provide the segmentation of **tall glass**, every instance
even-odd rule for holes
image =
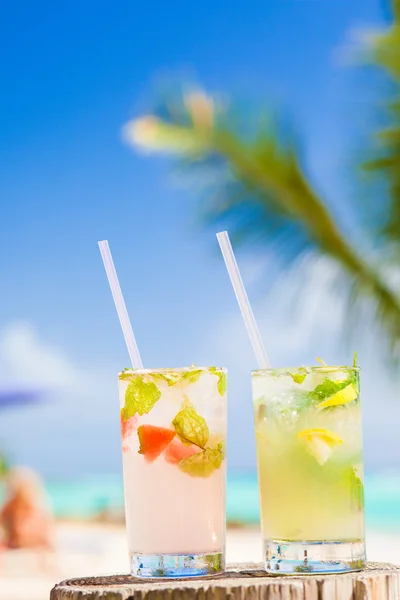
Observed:
[[[361,569],[365,562],[362,432],[359,380],[359,369],[355,367],[313,367],[309,368],[255,370],[252,375],[262,527],[267,571],[286,573],[313,573],[355,571]]]
[[[126,523],[132,575],[142,577],[177,577],[198,576],[223,571],[225,566],[226,397],[227,373],[224,368],[193,368],[125,370],[119,374],[119,384]]]

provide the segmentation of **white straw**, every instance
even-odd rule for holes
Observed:
[[[139,369],[143,368],[142,362],[131,325],[122,293],[116,271],[109,246],[108,240],[98,242],[104,265],[113,297],[125,340],[133,367]]]
[[[217,237],[220,247],[237,300],[255,353],[258,364],[261,369],[266,368],[270,368],[270,362],[266,353],[249,301],[232,248],[227,231],[217,233]]]

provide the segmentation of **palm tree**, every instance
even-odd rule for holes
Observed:
[[[128,123],[125,129],[127,139],[137,147],[143,150],[173,155],[185,172],[197,174],[202,181],[201,192],[206,211],[214,221],[222,220],[229,222],[231,231],[237,239],[246,241],[255,236],[266,245],[278,243],[287,263],[293,262],[310,249],[328,256],[338,264],[348,285],[349,298],[356,308],[366,300],[386,334],[387,347],[392,358],[400,358],[400,299],[387,275],[387,251],[400,244],[400,95],[389,106],[391,121],[388,127],[377,135],[381,145],[376,155],[363,167],[385,181],[388,197],[384,225],[375,231],[369,245],[370,251],[354,239],[350,242],[338,220],[331,213],[326,202],[312,182],[302,161],[298,142],[273,119],[262,116],[253,136],[232,107],[201,92],[191,92],[172,98],[167,98],[158,114],[147,115]],[[400,76],[400,0],[395,0],[393,8],[393,23],[384,31],[371,36],[368,41],[368,57],[371,63],[391,76],[397,95]],[[377,250],[375,242],[379,237],[380,244]]]

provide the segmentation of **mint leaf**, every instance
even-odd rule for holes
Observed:
[[[182,471],[193,477],[201,477],[205,478],[211,476],[215,470],[219,469],[224,459],[224,454],[221,445],[218,445],[217,448],[207,448],[202,451],[183,460],[178,464],[178,468]]]
[[[180,379],[180,375],[176,373],[170,372],[172,373],[153,373],[149,374],[151,378],[168,384],[168,386],[176,385],[175,384]]]
[[[176,431],[178,436],[184,444],[193,444],[203,449],[208,441],[209,435],[209,430],[205,419],[198,414],[193,407],[184,407],[175,417],[172,423]]]
[[[203,371],[200,369],[193,370],[181,373],[182,372],[174,372],[172,371],[168,373],[151,373],[150,377],[156,380],[163,381],[161,382],[166,383],[170,386],[173,386],[179,383],[184,382],[190,384],[194,383],[198,380],[201,375]]]
[[[180,380],[190,383],[195,383],[200,377],[203,371],[201,369],[199,370],[194,370],[186,372],[182,374]]]
[[[364,486],[360,479],[358,478],[357,478],[352,489],[352,494],[354,501],[356,505],[359,510],[363,510],[364,506]]]
[[[345,380],[337,381],[326,378],[324,382],[316,387],[313,391],[309,392],[308,397],[310,400],[319,402],[328,398],[349,385],[353,382],[351,378]]]
[[[353,371],[350,376],[350,381],[356,388],[359,394],[359,381],[358,372],[354,371]]]
[[[149,413],[155,404],[161,397],[161,393],[157,387],[153,382],[145,382],[141,376],[136,375],[129,383],[125,395],[125,404],[121,412],[121,416],[123,420],[127,420],[136,414],[143,415]]]
[[[172,371],[168,372],[147,372],[141,376],[147,380],[152,380],[166,384],[169,386],[173,386],[181,382],[185,382],[191,384],[196,382],[204,371],[200,369],[195,369],[187,372],[176,372]],[[134,381],[138,376],[131,368],[127,368],[119,374],[119,380],[123,380]]]
[[[359,511],[364,508],[364,486],[359,473],[357,467],[352,467],[349,471],[348,480],[351,490],[351,496],[355,505]]]
[[[219,370],[215,367],[210,367],[209,370],[211,373],[218,377],[218,379],[217,388],[221,396],[225,395],[225,394],[227,390],[227,377],[225,372]]]
[[[307,372],[305,369],[300,368],[298,373],[291,373],[289,372],[290,377],[292,378],[295,383],[302,384],[308,373]]]
[[[119,380],[130,380],[134,377],[136,377],[137,376],[133,373],[131,368],[126,368],[120,373],[119,374]]]
[[[227,378],[226,373],[222,372],[220,375],[218,385],[217,384],[218,390],[221,396],[225,395],[225,394],[227,390]]]
[[[215,554],[211,554],[204,556],[204,560],[206,563],[210,571],[217,572],[222,571],[223,569],[223,557],[222,553],[217,553]]]

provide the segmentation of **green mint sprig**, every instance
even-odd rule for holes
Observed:
[[[181,410],[175,417],[172,423],[180,440],[187,445],[193,444],[204,450],[209,437],[209,430],[205,419],[196,412],[194,408],[188,406]]]
[[[187,406],[178,413],[172,422],[172,424],[180,440],[186,445],[195,445],[202,451],[178,462],[178,468],[187,474],[194,477],[209,477],[214,471],[220,467],[224,459],[224,453],[222,444],[218,443],[215,448],[206,447],[209,437],[209,429],[205,420],[202,416],[197,413],[193,407]]]
[[[222,553],[219,553],[215,554],[205,555],[204,559],[207,565],[211,571],[218,572],[222,570],[223,564],[223,557]]]
[[[291,373],[289,372],[290,377],[292,378],[295,383],[302,384],[307,376],[308,372],[307,371],[304,367],[302,367],[295,373]]]
[[[197,381],[203,372],[201,369],[196,369],[185,372],[180,372],[168,371],[163,373],[159,372],[148,372],[141,376],[147,380],[163,383],[169,386],[173,386],[181,382],[192,384]],[[119,374],[119,380],[134,381],[137,375],[132,369],[127,368]]]
[[[181,381],[186,382],[192,384],[196,382],[199,379],[203,372],[203,370],[199,369],[198,370],[194,370],[188,371],[182,374],[180,380]]]
[[[198,380],[201,375],[203,371],[201,369],[197,370],[194,370],[181,373],[174,372],[166,373],[154,373],[150,376],[157,380],[162,381],[168,384],[168,386],[174,386],[182,382],[190,384],[194,383]]]
[[[119,380],[130,380],[134,377],[136,376],[132,371],[132,369],[130,368],[126,368],[118,375]]]
[[[169,373],[158,373],[154,372],[149,374],[149,377],[154,380],[158,381],[162,383],[166,383],[168,386],[172,386],[176,384],[179,380],[180,379],[180,375],[176,373],[171,372]]]
[[[227,390],[227,377],[225,372],[219,370],[215,367],[210,367],[209,370],[211,373],[218,377],[218,379],[217,388],[221,396],[224,396]]]
[[[332,396],[336,393],[342,390],[348,386],[352,384],[358,389],[357,373],[351,373],[349,377],[345,380],[336,381],[328,378],[324,380],[324,382],[316,387],[313,391],[309,392],[307,396],[311,402],[320,402]]]
[[[161,393],[157,386],[151,381],[145,382],[141,376],[137,375],[130,380],[125,395],[125,403],[123,408],[121,411],[121,416],[123,420],[127,420],[136,414],[143,415],[149,413],[155,404],[161,397]]]
[[[201,452],[193,455],[181,461],[178,465],[179,469],[184,472],[193,477],[201,477],[205,478],[211,476],[215,470],[219,469],[224,459],[224,453],[222,449],[222,445],[218,444],[216,448],[206,448]]]
[[[348,379],[341,381],[337,381],[326,378],[323,383],[318,385],[315,389],[308,394],[309,398],[317,402],[321,401],[332,396],[346,387],[352,382]]]

